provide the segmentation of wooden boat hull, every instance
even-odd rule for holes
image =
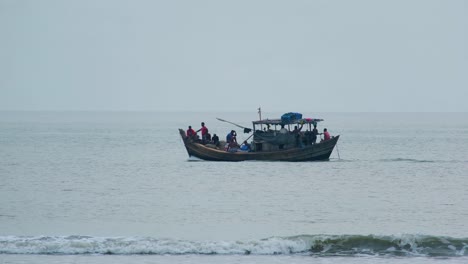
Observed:
[[[184,130],[178,129],[183,140],[184,144],[189,156],[193,156],[203,160],[214,161],[245,161],[249,160],[268,161],[290,161],[294,162],[303,161],[307,161],[328,160],[340,136],[333,137],[329,140],[301,148],[288,149],[288,150],[253,152],[235,152],[233,153],[222,150],[209,147],[199,143],[194,142],[185,136]]]

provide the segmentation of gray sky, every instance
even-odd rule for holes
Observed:
[[[353,112],[366,111],[468,111],[468,1],[460,0],[315,1],[311,0],[276,1],[268,0],[223,1],[87,0],[0,0],[0,110],[149,110],[212,111],[254,111],[258,106],[267,111]]]

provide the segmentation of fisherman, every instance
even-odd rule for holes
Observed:
[[[298,134],[301,130],[303,127],[303,122],[299,128],[296,126],[298,125],[294,126],[294,130],[291,132],[294,134]]]
[[[303,141],[305,145],[311,145],[312,143],[312,131],[308,130],[304,133],[304,137]]]
[[[236,143],[237,145],[236,132],[233,130],[232,129],[230,133],[228,133],[228,135],[226,137],[226,141],[228,144],[232,143]]]
[[[196,138],[196,133],[194,129],[193,130],[191,126],[189,126],[187,132],[186,130],[186,135],[187,137],[192,139]]]
[[[294,131],[293,129],[292,133],[295,137],[295,142],[297,147],[303,147],[302,141],[301,138],[301,134],[300,132],[303,127],[303,122],[300,127],[294,126]]]
[[[197,132],[201,131],[202,141],[204,143],[209,142],[209,140],[207,140],[208,128],[206,127],[204,122],[201,122],[201,126],[203,126],[198,130],[195,132],[199,133]]]
[[[288,132],[288,130],[286,129],[284,124],[281,124],[281,130],[280,128],[279,133],[283,134],[287,134]]]
[[[315,124],[314,123],[314,128],[312,130],[312,134],[311,143],[314,144],[316,143],[317,137],[317,136],[319,133],[317,129],[317,125]]]
[[[240,146],[240,150],[245,152],[249,152],[251,149],[250,143],[249,145],[247,141],[244,141],[242,145]]]
[[[213,134],[212,141],[215,146],[219,147],[220,143],[219,141],[219,137],[215,134]]]
[[[331,139],[331,137],[328,131],[327,132],[327,128],[324,128],[324,132],[323,133],[324,137],[323,141],[326,141]]]
[[[226,136],[226,148],[225,146],[226,151],[231,152],[236,152],[239,146],[237,142],[236,136],[236,132],[234,130],[230,130],[232,131]]]

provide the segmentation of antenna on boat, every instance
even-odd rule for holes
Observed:
[[[261,107],[258,108],[259,120],[262,120],[261,113]]]

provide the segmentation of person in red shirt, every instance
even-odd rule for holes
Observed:
[[[197,132],[201,131],[202,139],[202,141],[210,141],[207,139],[208,133],[208,128],[206,127],[204,122],[202,122],[201,125],[202,126],[199,130],[195,131]]]
[[[331,139],[329,138],[331,138],[329,133],[326,128],[324,128],[324,132],[323,133],[324,137],[324,141],[329,140]]]
[[[187,131],[186,132],[187,137],[190,138],[194,138],[196,137],[196,133],[194,129],[193,130],[191,126],[189,126]]]

